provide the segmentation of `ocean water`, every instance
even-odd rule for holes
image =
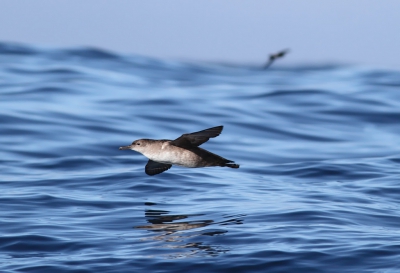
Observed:
[[[122,55],[91,48],[43,49],[6,43],[0,43],[0,272],[302,272],[400,272],[400,72],[371,67],[333,65],[282,67],[277,60],[267,71],[255,66],[171,61],[132,55]],[[241,164],[239,169],[217,167],[193,169],[174,167],[160,175],[148,176],[143,172],[147,159],[138,153],[117,149],[139,138],[174,139],[183,134],[197,131],[224,124],[223,134],[208,141],[202,147]]]

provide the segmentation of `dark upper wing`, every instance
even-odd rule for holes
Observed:
[[[186,147],[199,146],[209,140],[209,138],[213,138],[218,136],[221,132],[223,128],[223,126],[219,126],[211,128],[204,130],[188,134],[184,134],[178,138],[170,142],[172,143],[170,144],[180,147],[184,148]]]
[[[168,164],[159,163],[151,160],[149,160],[145,167],[145,173],[148,175],[154,175],[159,174],[171,168],[172,165]]]

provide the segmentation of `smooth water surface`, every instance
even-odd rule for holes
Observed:
[[[125,56],[94,49],[49,50],[3,43],[0,47],[0,210],[0,272],[394,272],[400,272],[400,72],[382,69],[350,66],[303,66],[284,68],[275,63],[268,71],[255,66],[231,66],[219,64],[164,61],[140,56]],[[157,176],[148,176],[143,172],[147,159],[132,151],[121,151],[117,149],[139,138],[169,139],[218,125],[225,125],[222,134],[201,146],[239,164],[241,169],[219,168],[190,169],[175,167]]]

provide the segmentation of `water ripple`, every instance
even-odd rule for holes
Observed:
[[[0,199],[1,205],[0,272],[306,272],[397,272],[400,249],[400,215],[399,210],[400,118],[399,71],[336,65],[275,67],[265,71],[253,66],[165,61],[141,56],[128,56],[93,48],[45,49],[0,42]],[[143,172],[147,159],[131,151],[122,152],[117,148],[139,138],[176,139],[179,135],[224,124],[223,134],[201,146],[242,165],[236,170],[225,168],[189,169],[174,167],[160,175],[149,177]]]

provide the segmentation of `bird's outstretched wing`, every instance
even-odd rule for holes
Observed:
[[[145,172],[146,174],[151,176],[154,175],[159,174],[171,168],[173,166],[170,164],[166,164],[160,163],[150,160],[149,160],[145,167]]]
[[[171,142],[172,145],[184,148],[187,148],[195,146],[197,147],[206,142],[211,138],[217,137],[222,132],[223,126],[216,126],[218,127],[214,127],[200,131],[188,134],[184,134],[178,138],[172,141]]]

